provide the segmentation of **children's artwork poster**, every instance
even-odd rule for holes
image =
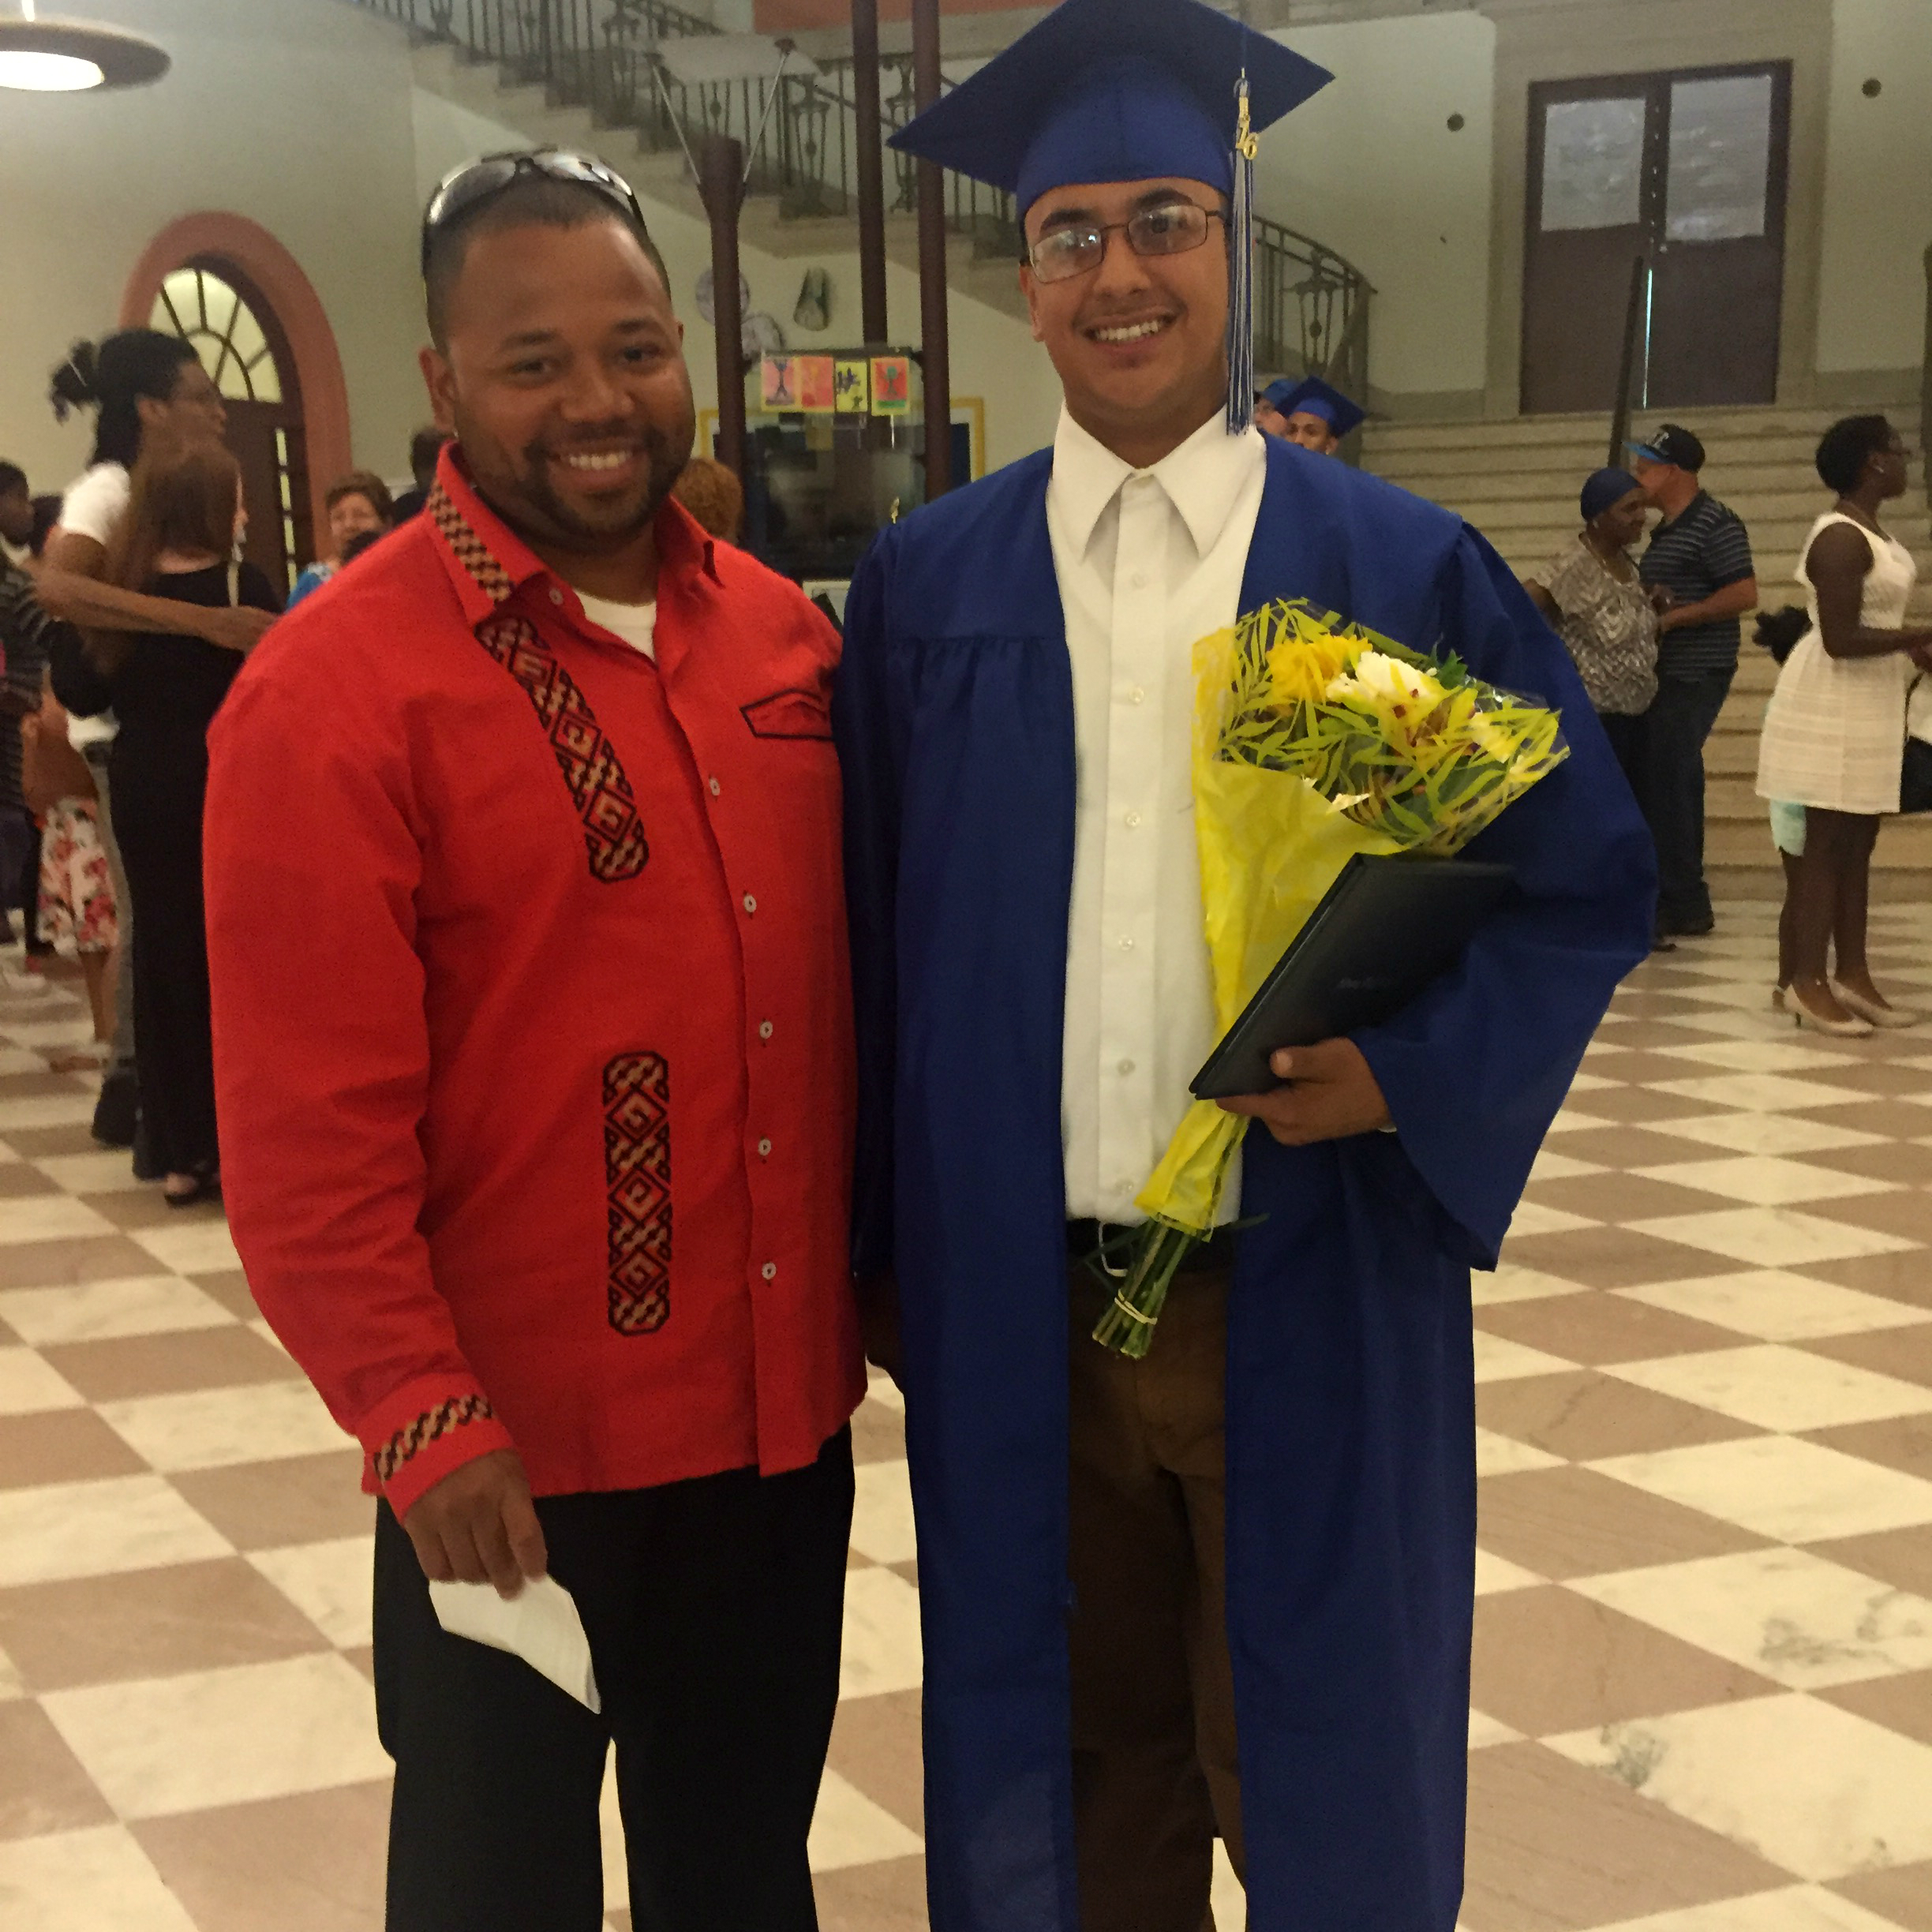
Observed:
[[[836,361],[834,378],[837,413],[863,414],[869,413],[871,406],[870,367],[863,358],[840,358]]]
[[[796,391],[799,399],[797,406],[807,414],[832,414],[835,408],[835,363],[833,357],[826,354],[806,354],[794,358]]]
[[[911,359],[903,355],[877,356],[871,358],[871,409],[874,415],[896,416],[909,414],[911,406]]]
[[[798,395],[799,357],[767,354],[762,360],[761,404],[766,411],[798,410],[801,406]]]

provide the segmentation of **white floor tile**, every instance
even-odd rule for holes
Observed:
[[[1582,1178],[1608,1171],[1599,1163],[1574,1159],[1546,1147],[1539,1152],[1530,1178],[1532,1183]]]
[[[918,1595],[915,1587],[891,1570],[874,1567],[852,1571],[847,1575],[841,1677],[841,1698],[860,1697],[919,1688],[923,1680]]]
[[[1214,1848],[1215,1863],[1211,1902],[1215,1932],[1245,1932],[1247,1920],[1246,1898],[1244,1888],[1235,1874],[1222,1843],[1217,1838]]]
[[[1540,1585],[1547,1579],[1479,1547],[1476,1552],[1475,1593],[1480,1596]]]
[[[3,1650],[0,1650],[0,1701],[14,1701],[26,1694],[25,1686],[16,1665]]]
[[[1659,1048],[1664,1056],[1736,1072],[1754,1073],[1797,1073],[1857,1064],[1853,1055],[1792,1043],[1788,1040],[1765,1040],[1758,1042],[1700,1043]]]
[[[898,1414],[903,1415],[904,1408],[904,1398],[897,1386],[885,1372],[868,1365],[867,1399],[877,1402]]]
[[[1481,1477],[1560,1466],[1564,1460],[1530,1445],[1478,1426],[1476,1433],[1477,1473]]]
[[[0,1932],[197,1932],[187,1910],[169,1889],[130,1833],[116,1825],[0,1843]]]
[[[1932,1318],[1925,1309],[1781,1270],[1762,1270],[1672,1282],[1651,1284],[1615,1291],[1630,1299],[1767,1340],[1789,1342],[1918,1325]]]
[[[114,1234],[119,1231],[113,1222],[78,1199],[58,1193],[7,1199],[0,1214],[0,1245],[14,1245],[45,1240],[81,1238]]]
[[[1754,1266],[1798,1269],[1818,1262],[1910,1251],[1916,1244],[1900,1237],[1803,1213],[1793,1208],[1755,1207],[1661,1217],[1631,1224],[1638,1231],[1695,1247]]]
[[[1649,1124],[1651,1131],[1709,1146],[1722,1147],[1744,1155],[1778,1156],[1881,1144],[1884,1136],[1837,1124],[1827,1118],[1786,1114],[1728,1112]]]
[[[1575,1294],[1582,1291],[1577,1283],[1553,1275],[1503,1261],[1492,1272],[1477,1272],[1472,1276],[1473,1302],[1476,1306],[1490,1305]]]
[[[1932,1749],[1825,1703],[1796,1694],[1743,1701],[1547,1740],[1574,1761],[1609,1771],[1644,1795],[1803,1878],[1818,1881],[1932,1857]]]
[[[92,1094],[77,1090],[73,1095],[60,1095],[0,1099],[0,1133],[17,1130],[26,1130],[92,1123],[96,1100]],[[24,1028],[9,1028],[17,1037]],[[63,1034],[76,1029],[62,1028]]]
[[[1817,1444],[1771,1436],[1608,1458],[1590,1465],[1616,1479],[1780,1542],[1799,1543],[1858,1535],[1932,1522],[1932,1484]]]
[[[1474,1332],[1474,1378],[1477,1383],[1571,1371],[1577,1365],[1573,1362],[1518,1342],[1478,1330]]]
[[[95,1152],[38,1158],[31,1163],[42,1174],[69,1193],[84,1194],[130,1192],[144,1186],[133,1178],[130,1154],[125,1151],[104,1150]]]
[[[1523,1735],[1498,1720],[1472,1709],[1469,1718],[1468,1747],[1471,1751],[1497,1745],[1521,1741]]]
[[[43,1358],[28,1347],[0,1346],[0,1414],[23,1414],[84,1406],[83,1398]]]
[[[155,1469],[177,1472],[340,1450],[348,1440],[332,1420],[307,1380],[292,1380],[126,1399],[97,1405],[99,1414]]]
[[[859,1465],[856,1470],[856,1496],[851,1541],[852,1548],[879,1564],[914,1560],[917,1556],[917,1547],[907,1463],[902,1460]]]
[[[1513,1236],[1519,1237],[1570,1232],[1601,1225],[1597,1220],[1526,1200],[1520,1202],[1511,1220],[1509,1232]]]
[[[121,1572],[230,1555],[231,1545],[159,1476],[144,1475],[99,1481],[62,1484],[0,1492],[0,1587]]]
[[[1721,1901],[1618,1923],[1603,1932],[1900,1932],[1897,1926],[1822,1888],[1805,1885]]]
[[[1898,1590],[1807,1551],[1781,1547],[1576,1580],[1569,1588],[1792,1688],[1808,1690],[1932,1668],[1932,1601]]]
[[[346,1659],[331,1653],[160,1679],[52,1692],[41,1704],[103,1795],[124,1819],[155,1817],[384,1778],[391,1767],[376,1736],[371,1684]]]
[[[226,1271],[239,1268],[242,1264],[224,1222],[209,1219],[136,1231],[130,1237],[166,1267],[181,1275],[193,1275]]]
[[[372,1643],[373,1535],[253,1552],[247,1559],[339,1648],[359,1647]]]
[[[809,1838],[809,1859],[814,1872],[832,1870],[915,1855],[924,1849],[922,1838],[829,1767],[824,1775]]]
[[[1759,1155],[1659,1165],[1634,1170],[1644,1177],[1708,1192],[1758,1206],[1773,1207],[1900,1191],[1896,1184],[1842,1173],[1788,1158]]]
[[[237,1318],[202,1290],[177,1275],[158,1275],[56,1287],[22,1289],[0,1292],[0,1319],[29,1345],[38,1347],[152,1333],[232,1325]]]
[[[1743,1073],[1691,1078],[1658,1084],[1653,1090],[1723,1108],[1756,1112],[1794,1111],[1854,1102],[1866,1097],[1852,1090],[1780,1075]]]
[[[1608,1119],[1565,1106],[1557,1114],[1547,1131],[1555,1136],[1567,1132],[1589,1130],[1616,1125]]]
[[[1605,1371],[1616,1377],[1765,1428],[1793,1433],[1932,1411],[1932,1389],[1780,1344],[1760,1344],[1616,1365]]]

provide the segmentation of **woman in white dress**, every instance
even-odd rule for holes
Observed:
[[[1782,668],[1762,738],[1756,790],[1762,797],[1803,805],[1807,815],[1804,852],[1794,869],[1789,921],[1792,975],[1784,1002],[1800,1024],[1842,1036],[1913,1024],[1917,1017],[1893,1006],[1873,983],[1864,948],[1870,864],[1881,816],[1898,811],[1908,691],[1916,666],[1932,668],[1932,630],[1904,627],[1918,570],[1911,552],[1881,526],[1880,507],[1908,489],[1908,461],[1901,439],[1882,416],[1849,417],[1828,431],[1818,451],[1818,471],[1839,500],[1814,528],[1796,575],[1807,592],[1812,625]],[[1837,977],[1828,975],[1828,952],[1837,938]]]

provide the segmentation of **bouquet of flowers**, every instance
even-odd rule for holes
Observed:
[[[1224,1036],[1354,854],[1453,854],[1567,756],[1556,713],[1473,680],[1458,659],[1422,654],[1299,601],[1273,603],[1196,644],[1193,778],[1205,917],[1219,1025]],[[1248,1122],[1209,1101],[1192,1106],[1136,1204],[1149,1219],[1113,1239],[1095,1258],[1118,1282],[1094,1339],[1132,1357],[1145,1356],[1174,1275],[1189,1251],[1213,1233],[1228,1171]]]

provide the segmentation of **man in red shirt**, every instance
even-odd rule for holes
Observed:
[[[838,640],[796,588],[703,534],[669,494],[694,442],[694,404],[665,272],[627,186],[586,157],[495,156],[446,181],[424,224],[432,347],[423,363],[440,417],[456,429],[425,513],[279,624],[245,668],[212,732],[206,863],[225,1184],[235,1239],[264,1312],[368,1456],[365,1485],[378,1495],[375,1664],[379,1724],[397,1766],[388,1875],[390,1932],[592,1932],[602,1911],[597,1806],[608,1741],[615,1738],[635,1923],[655,1932],[812,1932],[807,1836],[835,1706],[852,1479],[847,1423],[863,1388],[846,1253],[852,1096],[837,766],[826,710]],[[519,1588],[549,1571],[577,1602],[603,1705],[596,1715],[514,1657],[444,1631],[428,1580]]]

